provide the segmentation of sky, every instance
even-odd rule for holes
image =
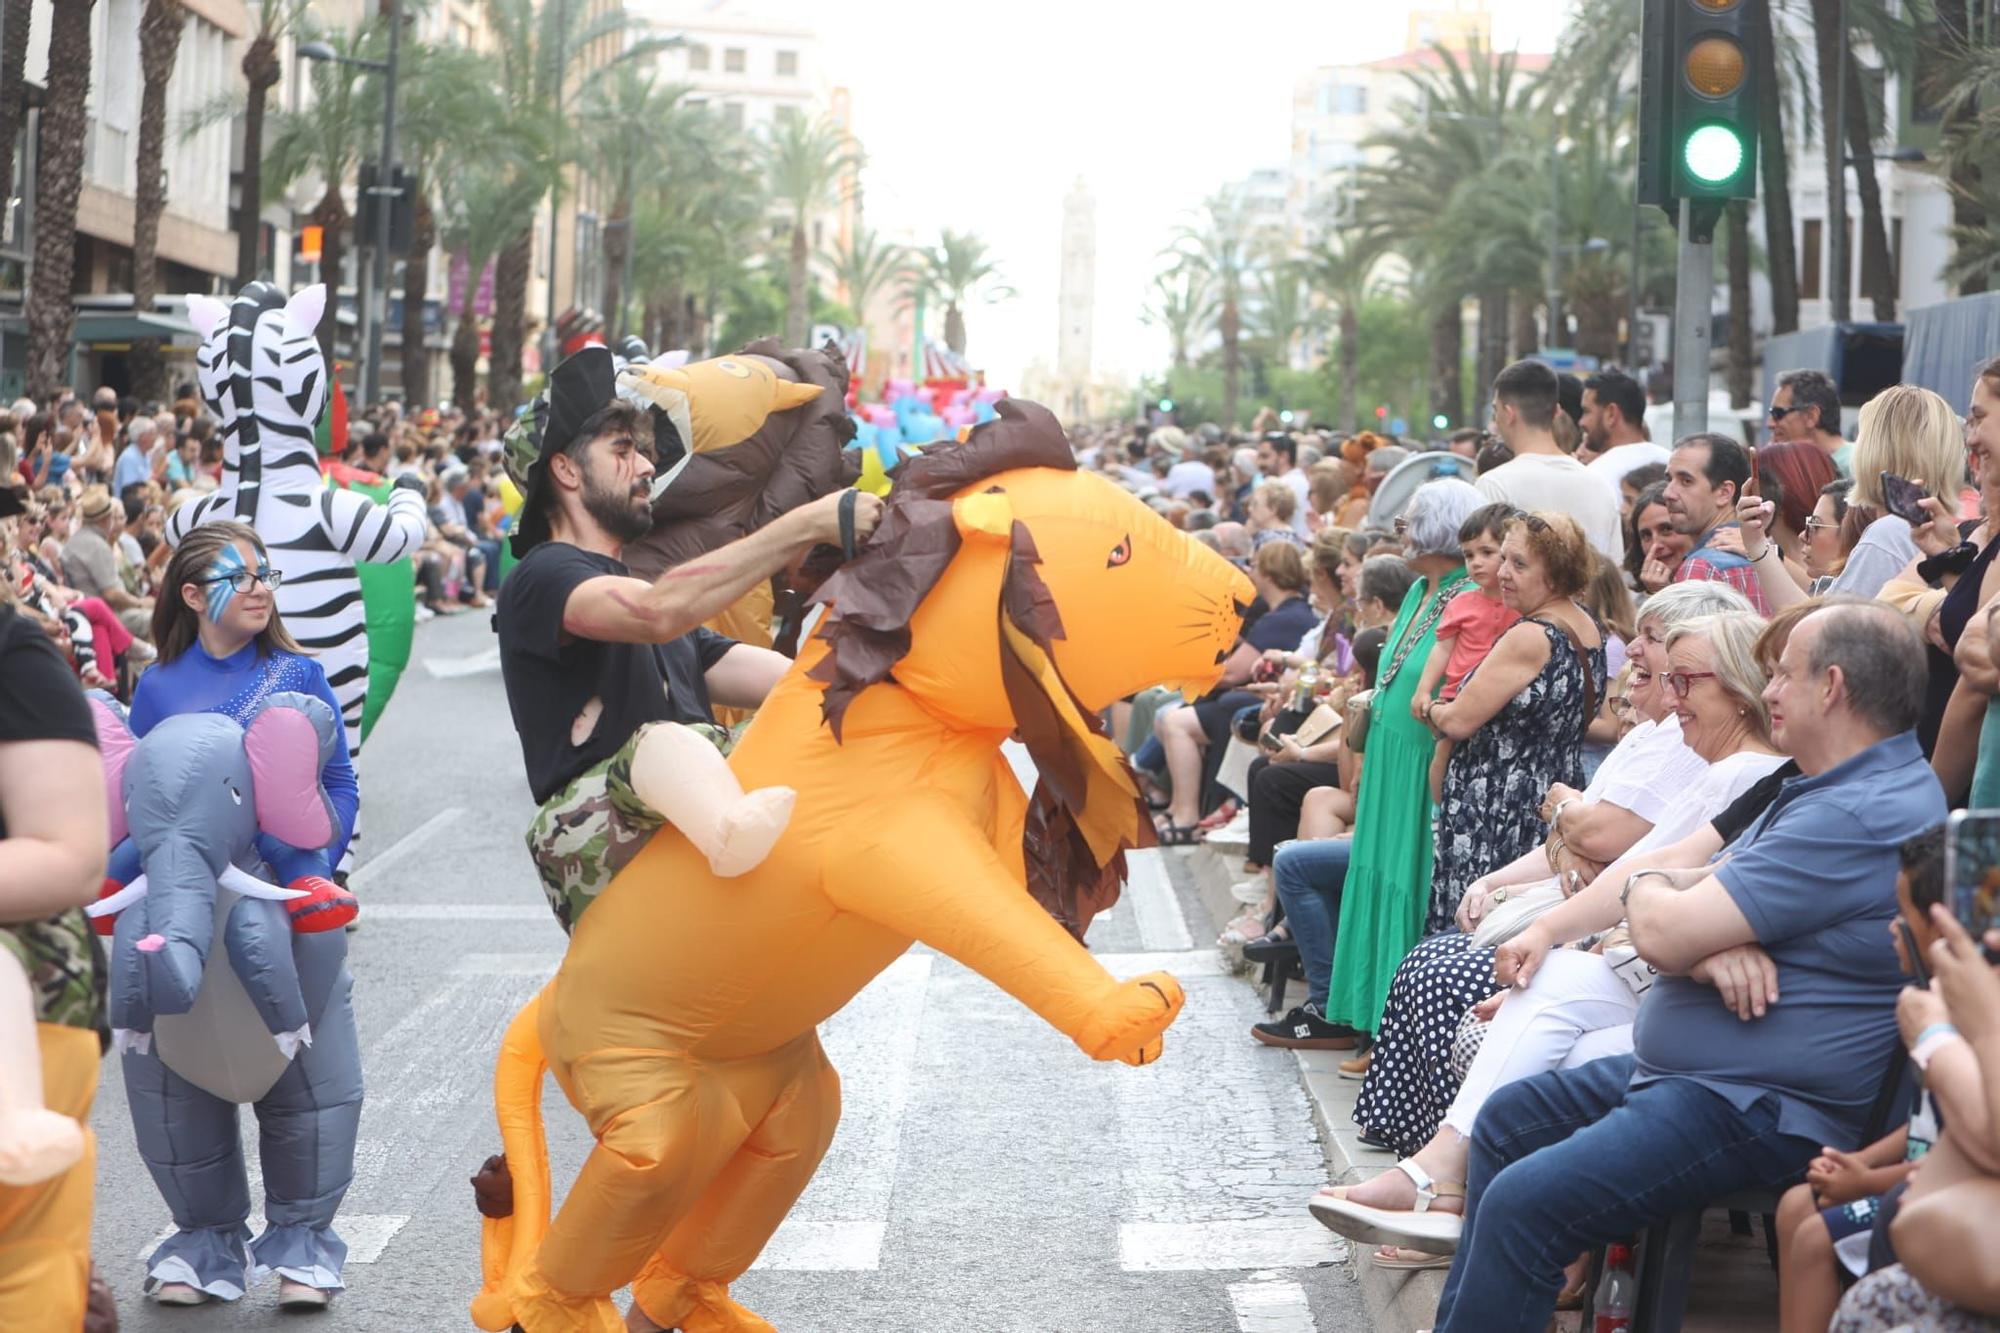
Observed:
[[[947,225],[985,238],[1017,297],[967,311],[968,351],[995,386],[1013,385],[1032,359],[1054,363],[1062,201],[1077,177],[1089,183],[1098,205],[1095,369],[1131,380],[1165,366],[1167,340],[1138,317],[1174,226],[1221,184],[1287,161],[1293,80],[1318,65],[1372,60],[1404,49],[1411,10],[1451,8],[1452,0],[1236,0],[1220,3],[1185,0],[854,0],[846,5],[815,4],[806,11],[820,27],[826,77],[852,90],[856,132],[869,157],[863,181],[866,225],[923,242]],[[1562,0],[1489,0],[1496,46],[1551,50],[1569,6]]]

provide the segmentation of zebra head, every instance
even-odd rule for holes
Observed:
[[[326,367],[314,334],[327,300],[324,285],[306,286],[288,300],[277,286],[260,281],[249,284],[230,302],[197,295],[187,297],[188,316],[201,341],[196,353],[197,382],[202,397],[217,418],[224,447],[225,474],[234,473],[238,494],[237,513],[247,521],[254,518],[256,497],[266,474],[301,468],[318,484],[314,431],[328,398]]]

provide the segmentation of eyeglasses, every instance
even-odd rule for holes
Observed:
[[[1669,672],[1662,677],[1671,693],[1678,699],[1687,699],[1694,681],[1717,678],[1717,672]]]
[[[1841,525],[1836,521],[1821,519],[1815,516],[1807,519],[1805,523],[1805,528],[1809,533],[1821,530],[1836,529]]]
[[[1773,404],[1768,410],[1769,419],[1773,421],[1781,421],[1785,416],[1802,409],[1798,406],[1781,407]]]
[[[1393,527],[1394,534],[1399,537],[1407,536],[1409,528],[1408,519],[1399,517],[1394,520]]]
[[[276,590],[283,581],[283,573],[261,565],[257,570],[242,569],[228,574],[203,578],[195,582],[204,585],[228,583],[235,593],[246,594],[252,590],[256,583],[261,582],[269,589]]]

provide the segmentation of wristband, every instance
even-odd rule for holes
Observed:
[[[1910,1051],[1910,1059],[1920,1071],[1925,1071],[1937,1052],[1941,1049],[1964,1040],[1955,1027],[1947,1023],[1937,1023],[1929,1026],[1922,1032]]]

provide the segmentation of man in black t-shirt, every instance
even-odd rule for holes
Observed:
[[[593,346],[564,361],[504,443],[505,464],[524,497],[512,543],[519,561],[502,585],[497,617],[503,677],[538,813],[528,839],[553,907],[566,929],[666,817],[688,834],[723,875],[760,858],[790,812],[790,794],[775,789],[742,797],[721,765],[712,790],[685,778],[720,753],[712,743],[690,750],[677,722],[719,740],[710,705],[755,708],[790,665],[787,658],[700,627],[813,545],[840,541],[839,494],[822,498],[723,548],[667,571],[651,583],[632,577],[620,558],[625,545],[650,531],[655,448],[662,457],[683,449],[668,420],[618,399],[611,354]],[[879,519],[880,500],[862,494],[854,501],[854,538],[866,537]],[[669,775],[682,804],[662,810]]]

